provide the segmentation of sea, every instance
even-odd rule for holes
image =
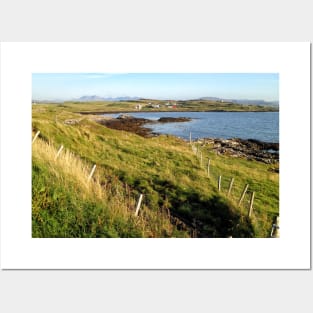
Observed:
[[[151,129],[153,133],[174,135],[189,141],[190,132],[193,140],[203,138],[216,138],[227,139],[231,138],[254,139],[266,142],[279,142],[279,112],[133,112],[128,114],[135,117],[153,120],[157,120],[161,117],[185,117],[193,119],[188,122],[160,123],[145,124],[144,126]],[[107,116],[117,117],[120,114],[104,114]]]

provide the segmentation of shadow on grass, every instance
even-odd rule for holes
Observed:
[[[202,238],[222,238],[231,237],[245,238],[254,237],[254,233],[252,225],[249,219],[241,215],[227,199],[216,194],[210,197],[206,197],[193,189],[188,189],[174,184],[168,181],[163,181],[156,178],[152,179],[153,189],[150,181],[147,185],[142,181],[137,183],[137,187],[145,194],[150,207],[165,207],[170,210],[172,216],[179,219],[189,227],[191,236]]]

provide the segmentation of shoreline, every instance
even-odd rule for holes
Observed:
[[[153,132],[151,128],[144,127],[145,124],[165,123],[176,122],[187,122],[192,120],[191,118],[187,118],[181,117],[177,118],[169,117],[162,117],[157,120],[152,120],[144,118],[137,118],[130,115],[125,114],[121,114],[118,118],[102,119],[97,121],[97,122],[109,128],[118,130],[122,130],[134,133],[141,136],[145,138],[153,137],[159,135]]]
[[[76,113],[84,115],[92,115],[113,114],[134,113],[186,113],[184,112],[190,113],[194,112],[195,113],[203,112],[208,113],[210,112],[215,113],[228,113],[226,112],[233,113],[265,113],[269,112],[270,113],[279,112],[279,110],[241,110],[189,110],[159,110],[155,111],[149,110],[142,110],[138,111],[130,110],[123,110],[119,111],[115,110],[116,111],[78,111],[74,113]]]
[[[218,138],[198,138],[190,142],[193,144],[198,144],[202,147],[209,147],[214,150],[216,154],[225,155],[238,158],[238,157],[245,158],[248,160],[254,160],[268,164],[275,164],[279,163],[279,143],[273,142],[266,142],[254,139],[230,138],[226,139]],[[119,118],[103,119],[96,121],[100,124],[112,129],[125,131],[134,133],[145,138],[149,138],[162,135],[162,134],[155,133],[149,128],[144,126],[145,124],[152,123],[183,122],[189,121],[191,119],[183,118],[159,118],[164,120],[158,120],[156,121],[143,118],[137,118],[125,115]],[[174,137],[182,139],[181,137],[174,136]],[[183,139],[187,142],[188,142],[188,139]]]

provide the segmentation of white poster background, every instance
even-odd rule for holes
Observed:
[[[5,269],[306,269],[310,268],[310,43],[1,43],[1,267]],[[158,73],[279,73],[280,97],[280,238],[248,239],[57,239],[32,239],[31,234],[31,127],[32,73],[53,73],[135,73]]]

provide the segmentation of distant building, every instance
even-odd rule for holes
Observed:
[[[176,108],[177,106],[177,105],[176,101],[169,101],[166,103],[164,104],[169,108]]]
[[[136,110],[141,110],[142,109],[142,105],[141,104],[137,104],[135,107]]]
[[[153,103],[152,108],[160,108],[160,105],[158,104],[154,104]]]

